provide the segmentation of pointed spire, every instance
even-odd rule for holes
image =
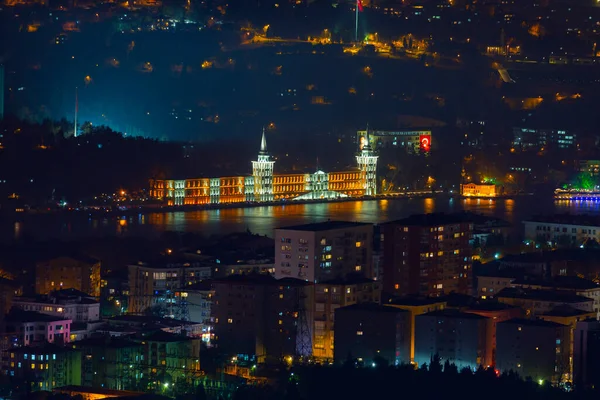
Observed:
[[[266,154],[267,152],[267,144],[266,142],[265,129],[263,125],[262,134],[260,150],[261,155],[262,154]]]
[[[366,150],[370,150],[371,146],[370,145],[369,125],[367,122],[366,129],[366,137],[365,135],[366,142],[364,146],[363,147],[363,151]]]
[[[319,159],[317,155],[316,162],[316,170],[318,173],[319,169]]]

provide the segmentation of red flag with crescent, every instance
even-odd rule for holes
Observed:
[[[359,12],[363,12],[363,5],[361,0],[357,0],[357,4],[358,10]]]

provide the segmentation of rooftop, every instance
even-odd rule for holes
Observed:
[[[564,325],[550,321],[547,321],[539,319],[531,319],[516,318],[497,323],[498,325],[502,324],[521,325],[526,326],[549,327],[564,327],[567,325]]]
[[[435,317],[456,318],[465,319],[480,320],[484,320],[488,318],[478,314],[462,312],[454,309],[445,309],[441,310],[434,311],[416,316],[416,318],[427,317]]]
[[[572,303],[593,302],[593,300],[587,297],[581,296],[568,292],[554,290],[534,289],[525,289],[518,287],[520,288],[506,288],[497,293],[496,298],[509,298],[528,299],[533,300],[553,302]]]
[[[145,326],[154,325],[158,330],[161,327],[177,327],[187,325],[194,325],[197,323],[169,318],[164,318],[152,316],[134,315],[119,315],[107,319],[109,323],[110,327],[106,327],[105,330],[109,331],[113,330],[113,324],[119,324]]]
[[[160,330],[151,333],[145,334],[144,332],[141,336],[141,339],[150,341],[159,342],[179,342],[192,340],[193,338],[178,334],[171,333]]]
[[[600,286],[593,281],[577,277],[578,276],[556,276],[548,280],[525,278],[521,279],[517,279],[512,282],[512,285],[529,285],[545,287],[557,289],[587,290],[600,288]]]
[[[371,283],[375,282],[374,280],[367,278],[362,275],[354,274],[349,274],[344,277],[340,277],[320,282],[318,284],[329,285],[351,285]]]
[[[525,223],[532,222],[536,222],[554,224],[579,225],[582,226],[600,226],[600,216],[595,215],[581,214],[573,214],[563,213],[565,214],[541,215],[536,215],[522,222]]]
[[[83,339],[72,343],[73,348],[95,347],[116,348],[121,348],[138,347],[143,345],[137,342],[132,341],[127,338],[119,337],[111,337],[107,335],[105,336],[101,336]]]
[[[442,299],[438,298],[424,297],[420,297],[408,296],[406,297],[402,297],[393,299],[389,301],[390,306],[391,305],[414,306],[420,306],[436,304],[441,303],[446,303]]]
[[[559,249],[552,251],[545,251],[519,254],[507,255],[499,260],[500,264],[511,263],[538,263],[554,261],[563,261],[567,260],[571,261],[590,262],[600,262],[600,249],[590,248],[578,248],[574,249]]]
[[[469,306],[468,311],[500,311],[519,308],[519,307],[499,302],[495,301],[479,301]]]
[[[70,304],[99,304],[99,302],[93,299],[93,297],[86,293],[75,289],[64,289],[52,292],[48,294],[42,295],[16,297],[14,300],[17,303],[22,302],[20,303],[26,302],[48,304],[57,304],[61,305]]]
[[[358,311],[375,312],[402,313],[409,312],[399,308],[376,304],[378,303],[357,303],[352,305],[338,308],[335,310],[340,312],[351,311]]]
[[[428,214],[415,214],[403,219],[401,219],[387,222],[383,224],[390,224],[408,226],[435,226],[455,224],[466,223],[474,223],[473,213],[455,213],[451,214],[441,213],[430,213]]]
[[[98,394],[116,396],[140,396],[145,394],[141,392],[128,391],[118,390],[102,388],[94,388],[83,386],[71,385],[67,385],[69,386],[64,386],[53,389],[54,392],[74,392],[83,393]]]
[[[272,276],[267,274],[251,273],[249,274],[236,274],[212,280],[213,283],[220,284],[252,285],[277,285],[284,284],[287,286],[304,286],[309,284],[307,281],[294,278],[284,278],[277,280]]]
[[[450,293],[440,297],[439,300],[446,302],[447,307],[457,308],[466,307],[470,306],[470,305],[475,303],[477,300],[476,298],[469,295],[457,293]]]
[[[544,316],[563,317],[574,317],[589,314],[596,314],[595,310],[591,312],[576,309],[568,305],[562,305],[556,307],[550,311],[542,315]]]
[[[50,322],[67,321],[71,321],[67,318],[53,316],[33,311],[28,311],[18,310],[12,309],[6,316],[5,321],[13,323],[43,322]]]
[[[335,230],[352,228],[356,227],[373,226],[373,224],[369,223],[356,222],[340,221],[328,221],[323,222],[300,225],[291,226],[276,228],[281,230],[302,231],[316,232],[319,231]]]
[[[68,346],[61,346],[51,343],[46,342],[39,345],[33,346],[29,346],[17,347],[11,348],[10,352],[21,353],[49,354],[52,353],[67,353],[75,350]]]

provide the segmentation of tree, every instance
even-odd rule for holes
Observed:
[[[573,185],[576,189],[585,190],[593,190],[595,187],[597,182],[591,174],[585,172],[581,172],[575,176]]]
[[[197,387],[196,386],[195,400],[206,400],[207,398],[206,392],[204,387],[203,383],[199,383]]]
[[[440,356],[436,353],[431,357],[430,361],[429,372],[434,373],[441,373],[442,371],[442,365]]]

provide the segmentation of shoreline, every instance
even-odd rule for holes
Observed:
[[[252,203],[248,202],[215,204],[169,206],[160,205],[154,206],[134,206],[123,208],[115,206],[93,209],[49,210],[31,210],[20,213],[15,213],[6,216],[16,220],[27,217],[46,215],[86,215],[90,217],[116,217],[142,214],[146,215],[179,212],[207,211],[211,210],[236,209],[277,206],[353,202],[360,201],[392,200],[433,197],[442,197],[464,199],[490,200],[507,199],[533,195],[533,193],[526,193],[511,195],[506,195],[491,197],[463,196],[457,193],[450,193],[442,191],[413,191],[415,192],[392,193],[373,196],[349,197],[334,199],[294,200],[281,200],[269,202]]]

